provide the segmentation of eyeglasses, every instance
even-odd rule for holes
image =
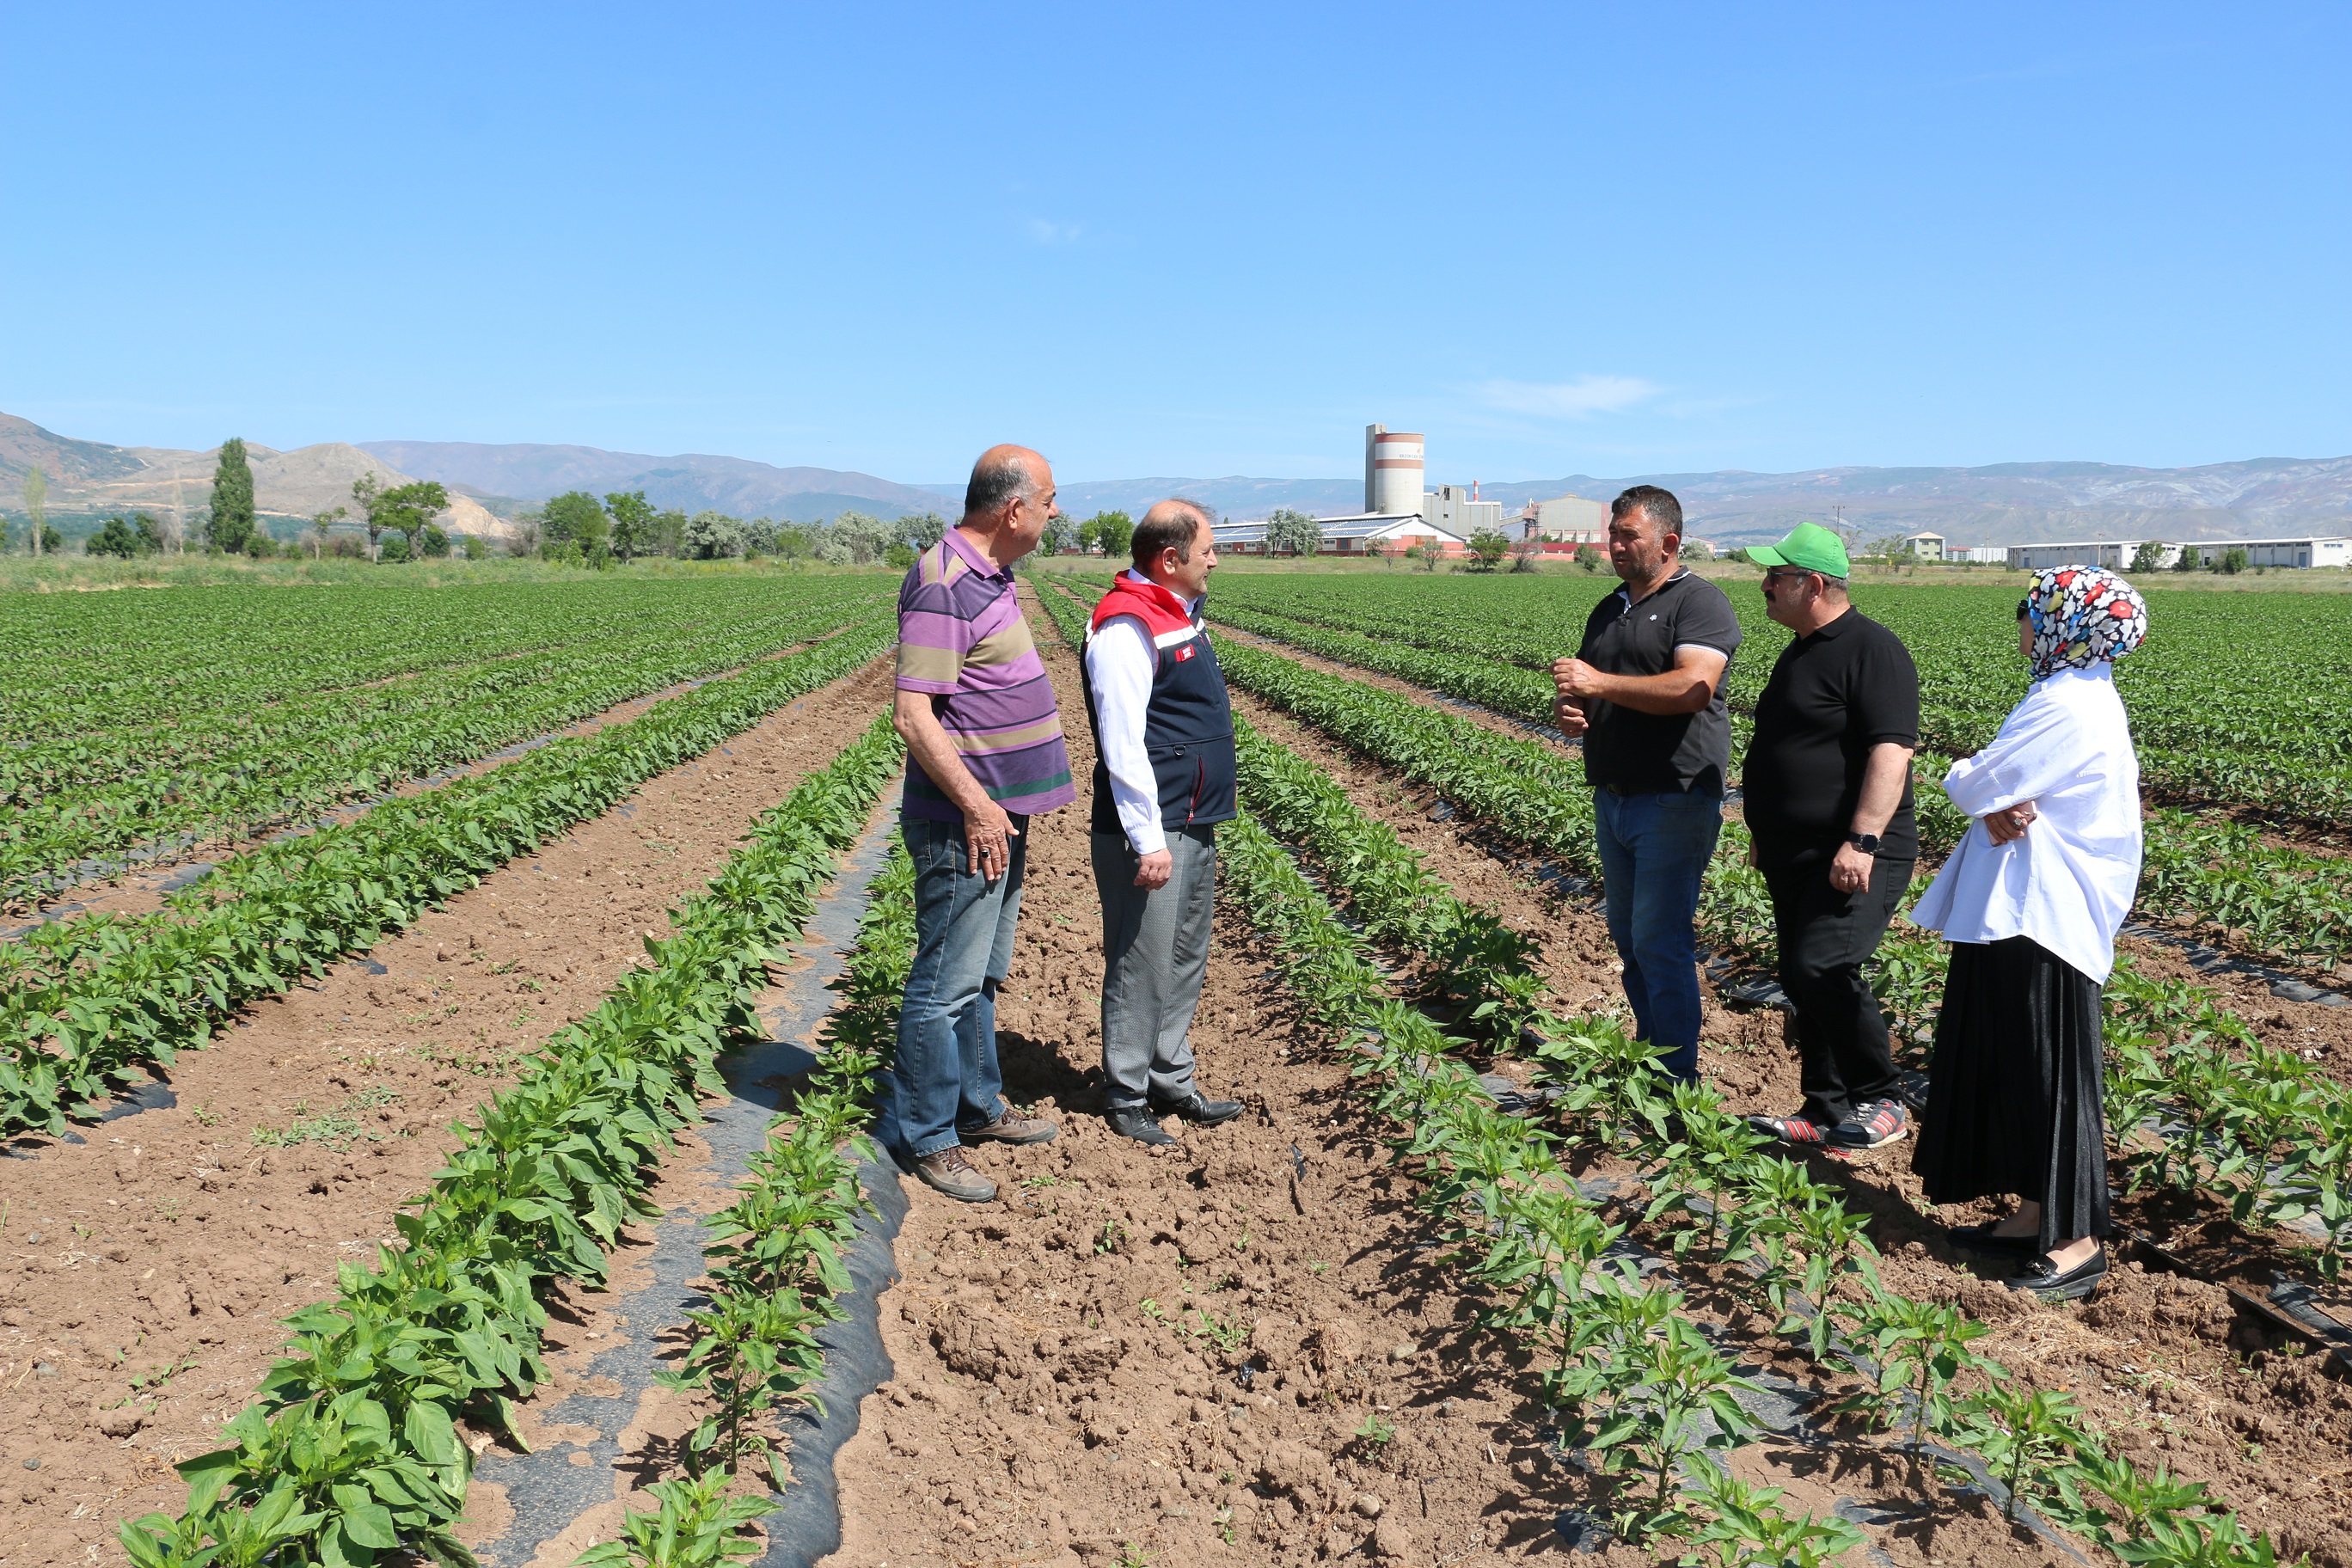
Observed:
[[[1780,581],[1794,581],[1811,574],[1808,572],[1801,570],[1768,570],[1763,579],[1764,584],[1769,585]]]

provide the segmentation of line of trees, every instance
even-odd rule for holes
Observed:
[[[620,567],[647,557],[695,560],[768,559],[841,565],[911,565],[918,552],[938,542],[950,524],[940,514],[929,511],[887,520],[850,510],[826,521],[801,522],[763,518],[746,520],[714,510],[656,509],[642,490],[604,494],[573,489],[518,515],[516,532],[507,544],[510,553],[597,569]]]

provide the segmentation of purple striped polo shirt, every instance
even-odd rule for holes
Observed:
[[[1016,598],[1012,571],[996,567],[956,529],[950,528],[940,543],[924,552],[905,577],[899,602],[897,689],[931,696],[933,712],[973,778],[1008,814],[1034,815],[1070,804],[1076,795],[1055,694]],[[901,812],[908,816],[961,823],[963,815],[910,756]]]

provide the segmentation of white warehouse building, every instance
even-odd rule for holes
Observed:
[[[2159,569],[2171,570],[2185,551],[2195,552],[2201,563],[2211,563],[2234,548],[2245,550],[2248,566],[2296,569],[2352,566],[2352,539],[2341,537],[2305,537],[2300,538],[2218,540],[2161,544],[2158,563]],[[2038,570],[2074,564],[2094,564],[2119,571],[2129,569],[2144,540],[2124,540],[2019,545],[2007,547],[2008,564],[2013,569]]]

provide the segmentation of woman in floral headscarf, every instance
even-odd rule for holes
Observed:
[[[1954,943],[1915,1164],[1931,1201],[1943,1204],[2014,1194],[2021,1202],[2007,1217],[1950,1232],[1955,1243],[2022,1265],[2008,1285],[2051,1300],[2088,1297],[2105,1276],[2109,1220],[2103,1094],[2101,989],[2113,966],[2113,940],[2135,897],[2142,850],[2137,764],[2112,663],[2141,644],[2148,628],[2146,604],[2126,581],[2098,567],[2070,567],[2041,572],[2019,610],[2021,651],[2032,666],[2032,686],[1988,747],[1952,766],[1943,786],[1957,807],[1976,820],[1911,917]]]

